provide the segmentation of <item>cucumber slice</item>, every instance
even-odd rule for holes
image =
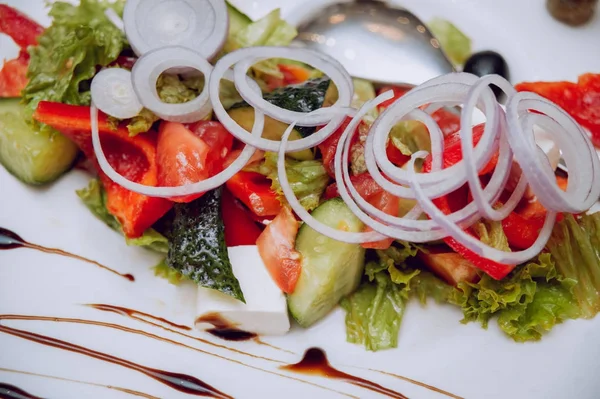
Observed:
[[[26,123],[24,112],[24,108],[20,103],[20,99],[16,98],[0,99],[0,163],[13,175],[25,183],[39,185],[53,181],[70,168],[78,152],[77,146],[58,132],[48,130],[40,131]]]
[[[305,223],[300,229],[296,241],[296,250],[302,254],[302,270],[294,292],[288,296],[288,307],[292,316],[302,327],[308,327],[322,318],[334,308],[342,298],[355,290],[359,283],[364,270],[365,258],[365,249],[359,244],[349,244],[334,240],[317,232]],[[323,203],[313,211],[312,215],[321,222],[331,227],[351,232],[359,232],[363,230],[363,223],[357,218],[340,198],[334,198]]]

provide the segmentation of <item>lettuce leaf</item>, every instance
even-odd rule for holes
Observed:
[[[456,66],[462,66],[471,54],[471,40],[453,24],[446,20],[435,18],[427,25],[435,37],[439,42],[442,48],[452,63]]]
[[[145,108],[143,108],[141,112],[136,116],[129,120],[127,127],[130,136],[134,136],[138,134],[148,132],[152,127],[154,123],[161,119],[151,111]]]
[[[296,196],[304,208],[308,210],[313,210],[318,206],[321,198],[329,182],[329,177],[321,161],[319,160],[310,160],[300,161],[286,158],[285,163],[288,180]],[[285,202],[285,197],[279,183],[277,168],[277,160],[278,156],[276,153],[266,152],[264,161],[257,165],[246,169],[260,173],[264,175],[272,181],[271,188],[279,194],[280,201]]]
[[[578,216],[568,215],[555,226],[545,251],[532,262],[518,267],[506,278],[499,282],[484,274],[478,284],[460,283],[451,295],[450,302],[459,305],[463,310],[464,317],[463,322],[479,321],[485,329],[493,316],[498,316],[497,321],[500,328],[517,342],[540,340],[544,333],[550,330],[557,324],[569,319],[594,317],[600,310],[600,214]]]
[[[187,75],[167,74],[161,74],[158,79],[157,84],[157,91],[159,96],[163,102],[171,104],[185,103],[194,99],[200,94],[204,86],[204,77],[200,74]]]
[[[390,132],[390,139],[392,143],[403,155],[410,156],[414,153],[422,150],[430,152],[431,150],[431,143],[428,130],[423,123],[413,120],[409,120],[400,122],[393,126]]]
[[[341,301],[341,305],[347,312],[345,320],[347,335],[347,341],[352,343],[363,344],[367,350],[375,351],[384,349],[397,347],[398,334],[406,304],[407,298],[400,285],[394,284],[387,273],[381,272],[375,275],[374,282],[363,283],[356,292]]]
[[[288,46],[297,35],[297,30],[291,25],[281,18],[280,10],[276,9],[257,21],[251,22],[247,17],[245,18],[240,12],[229,6],[230,23],[230,29],[228,38],[224,46],[224,52],[228,53],[241,48],[260,46]],[[276,59],[268,59],[252,66],[251,71],[255,78],[263,82],[272,79],[283,79],[283,74],[278,67],[280,60]]]
[[[586,215],[576,218],[572,215],[567,215],[554,229],[547,246],[556,265],[557,273],[576,282],[573,288],[573,293],[581,311],[581,317],[592,318],[600,311],[600,212],[592,215]]]
[[[429,272],[409,267],[405,261],[417,255],[419,249],[412,244],[398,241],[389,249],[376,251],[379,261],[369,261],[365,267],[365,279],[356,291],[342,300],[340,304],[346,311],[346,329],[348,342],[364,345],[367,350],[374,351],[397,347],[398,335],[407,302],[413,297],[417,297],[424,304],[429,296],[440,303],[446,301],[452,288]]]
[[[510,252],[511,250],[501,222],[482,219],[471,226],[471,227],[482,242],[489,246],[503,251]]]
[[[89,82],[95,74],[98,66],[106,66],[115,60],[126,45],[125,36],[104,16],[104,12],[109,6],[121,15],[125,1],[111,2],[100,0],[81,0],[78,6],[63,2],[56,2],[52,4],[49,14],[53,21],[52,25],[40,36],[38,45],[29,48],[30,62],[27,74],[29,82],[23,92],[23,99],[30,118],[40,101],[45,100],[77,105],[89,105],[91,98]]]
[[[116,218],[109,212],[106,206],[106,193],[99,179],[92,179],[87,187],[76,191],[77,194],[83,202],[86,207],[100,220],[106,224],[112,229],[118,232],[122,233],[122,229],[120,224]],[[127,245],[143,247],[161,253],[168,253],[168,239],[155,230],[151,228],[146,230],[142,236],[132,239],[126,238]]]

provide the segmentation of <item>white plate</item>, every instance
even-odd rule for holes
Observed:
[[[600,391],[600,345],[597,338],[600,327],[600,319],[569,321],[557,327],[539,343],[517,344],[504,336],[492,322],[487,332],[475,324],[460,325],[461,313],[455,307],[429,305],[425,310],[413,302],[405,313],[398,349],[373,353],[345,342],[343,314],[338,310],[310,330],[295,329],[285,337],[267,338],[267,342],[297,353],[291,354],[253,343],[226,344],[242,350],[288,362],[296,362],[307,347],[317,346],[326,350],[333,365],[345,371],[368,379],[413,398],[439,398],[443,396],[393,377],[363,369],[374,368],[406,376],[468,398],[597,398]],[[136,276],[135,284],[79,261],[26,249],[0,251],[0,314],[29,314],[79,318],[116,323],[167,337],[198,349],[224,356],[279,374],[276,364],[216,348],[125,317],[80,306],[85,303],[106,303],[141,310],[181,324],[192,325],[193,287],[175,287],[153,276],[149,269],[159,258],[143,250],[126,246],[124,240],[91,215],[75,195],[74,190],[86,186],[89,177],[75,170],[50,187],[38,189],[24,186],[0,167],[0,226],[16,231],[28,241],[77,253]],[[427,21],[437,15],[452,20],[472,38],[476,49],[492,48],[504,54],[512,70],[513,81],[544,79],[576,79],[578,74],[590,71],[600,72],[600,18],[582,29],[569,29],[553,21],[547,14],[542,0],[480,1],[406,0],[402,3]],[[103,327],[43,321],[2,321],[3,325],[35,332],[67,341],[151,367],[192,375],[236,398],[288,397],[293,398],[341,396],[330,391],[255,369],[197,351],[142,336]],[[0,369],[8,368],[133,389],[158,397],[175,398],[188,396],[159,383],[139,372],[85,356],[45,346],[0,332]],[[68,398],[130,398],[129,394],[106,388],[0,371],[0,382],[12,384],[38,396]],[[345,383],[323,378],[286,374],[359,397],[378,397],[373,392]],[[46,23],[42,0],[9,0],[9,4],[17,6]],[[5,38],[0,38],[0,57],[13,57],[17,49]],[[246,2],[259,15],[278,2]],[[283,15],[291,15],[301,0],[286,0]]]

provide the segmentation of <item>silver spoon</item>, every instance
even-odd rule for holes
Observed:
[[[298,31],[297,45],[321,51],[330,55],[339,60],[352,76],[383,84],[399,84],[418,85],[434,77],[454,71],[454,68],[425,24],[411,12],[405,9],[392,6],[380,1],[372,0],[356,0],[352,2],[347,2],[331,5],[314,13],[315,17],[308,21],[300,24]]]

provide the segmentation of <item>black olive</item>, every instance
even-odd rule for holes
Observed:
[[[463,71],[482,77],[481,76],[492,74],[497,74],[508,80],[509,78],[509,69],[507,63],[501,55],[493,51],[483,51],[472,54],[471,57],[465,62]],[[492,86],[494,92],[498,97],[502,92],[498,87]]]

